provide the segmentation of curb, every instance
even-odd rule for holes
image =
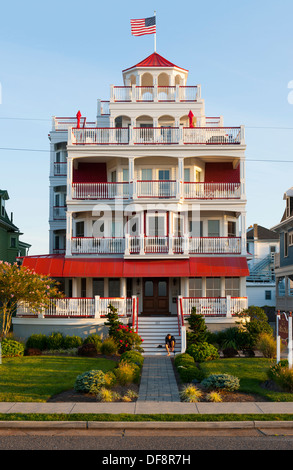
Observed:
[[[178,430],[213,429],[256,429],[260,428],[265,429],[293,429],[293,421],[244,421],[202,422],[122,422],[74,421],[0,421],[0,429],[34,429],[38,430],[51,429],[71,429],[102,430],[106,429],[119,430],[131,430],[135,429],[156,430],[170,430],[174,431]]]

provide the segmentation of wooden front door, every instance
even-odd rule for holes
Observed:
[[[143,280],[143,314],[147,315],[156,314],[162,315],[169,314],[169,297],[168,278],[147,278]]]

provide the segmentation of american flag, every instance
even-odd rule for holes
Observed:
[[[131,24],[131,34],[135,36],[139,36],[149,34],[155,34],[156,32],[156,17],[155,16],[151,17],[142,19],[132,19],[130,20]]]

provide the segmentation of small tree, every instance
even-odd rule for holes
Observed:
[[[245,310],[238,316],[243,318],[244,322],[240,323],[244,326],[244,333],[243,337],[247,336],[246,337],[246,346],[253,348],[255,348],[261,334],[265,333],[272,336],[273,334],[273,328],[269,325],[268,318],[265,312],[262,308],[255,306],[251,306]]]
[[[141,344],[143,340],[141,338],[132,328],[127,325],[123,325],[123,323],[119,321],[117,308],[116,308],[110,304],[108,307],[108,311],[107,315],[108,321],[104,324],[109,327],[109,336],[112,337],[117,344],[119,349],[118,350],[119,354],[132,350],[142,351]]]
[[[7,335],[11,326],[12,316],[16,309],[19,302],[26,302],[33,313],[38,313],[40,310],[48,307],[51,298],[59,298],[63,296],[58,289],[56,281],[52,280],[47,276],[37,274],[33,271],[26,267],[17,265],[17,263],[11,264],[7,262],[0,261],[0,338]]]
[[[190,329],[187,333],[188,342],[198,344],[206,341],[208,333],[207,327],[205,321],[204,316],[201,315],[196,313],[196,307],[192,307],[191,314],[188,320],[189,325]]]

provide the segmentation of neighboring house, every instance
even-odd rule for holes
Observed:
[[[293,311],[293,186],[284,193],[283,199],[286,201],[286,205],[283,216],[279,224],[276,225],[271,229],[278,233],[280,242],[280,253],[275,258],[276,293],[276,310],[287,311],[285,312]]]
[[[0,190],[0,260],[9,262],[10,263],[14,263],[17,257],[22,256],[26,256],[28,252],[31,245],[24,242],[19,239],[22,234],[17,226],[13,222],[13,217],[12,212],[10,218],[7,213],[5,205],[7,200],[9,200],[9,196],[7,190]]]
[[[248,265],[250,273],[246,280],[246,284],[248,301],[248,306],[253,305],[261,307],[266,305],[269,306],[275,306],[275,277],[274,266],[275,254],[279,252],[279,235],[275,232],[255,223],[254,225],[248,228],[246,236],[247,236],[247,251],[251,257],[248,261]]]
[[[219,328],[235,324],[235,315],[247,307],[246,280],[248,273],[246,244],[245,143],[243,126],[224,127],[223,117],[207,117],[200,85],[187,86],[188,71],[175,65],[158,54],[154,53],[142,61],[123,71],[123,86],[110,86],[110,101],[98,100],[97,121],[89,122],[77,112],[77,118],[53,117],[52,129],[49,135],[51,152],[50,173],[50,255],[27,257],[22,262],[39,272],[58,278],[68,299],[55,303],[45,314],[45,319],[39,319],[38,327],[54,322],[60,327],[60,316],[68,326],[78,319],[80,328],[101,324],[110,302],[139,329],[147,320],[158,330],[159,318],[173,322],[178,331],[194,305],[206,318],[206,322]],[[30,321],[25,310],[19,310],[16,325],[28,326]]]

